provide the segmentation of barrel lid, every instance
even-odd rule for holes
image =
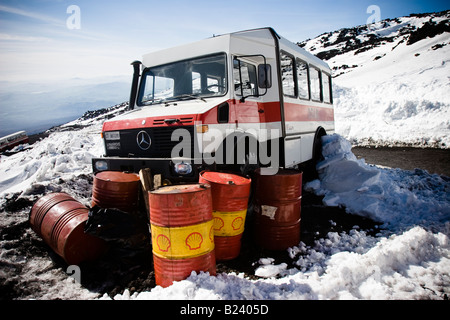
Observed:
[[[157,190],[151,191],[151,193],[156,194],[169,194],[184,193],[197,192],[205,190],[210,188],[211,187],[207,184],[185,184],[181,185],[174,185],[162,187],[158,188]]]
[[[116,171],[104,171],[100,172],[95,175],[96,179],[105,180],[103,181],[123,182],[135,182],[140,180],[140,177],[136,174],[132,173],[128,173]]]
[[[202,178],[203,178],[208,181],[213,183],[224,184],[245,185],[251,183],[251,180],[247,178],[234,174],[221,172],[207,171],[201,173]]]

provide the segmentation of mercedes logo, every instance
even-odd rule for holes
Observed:
[[[149,149],[151,145],[151,139],[149,135],[146,131],[140,131],[137,135],[136,140],[138,145],[140,149],[145,150]]]

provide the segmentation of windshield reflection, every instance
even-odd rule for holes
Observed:
[[[222,53],[214,55],[186,60],[144,69],[138,101],[138,105],[147,105],[169,101],[191,99],[200,99],[205,101],[204,97],[224,96],[227,91],[226,62],[226,55]]]

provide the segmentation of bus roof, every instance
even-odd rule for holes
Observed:
[[[275,47],[275,36],[278,41],[280,49],[296,55],[308,62],[313,64],[331,73],[328,64],[287,39],[280,36],[270,27],[265,28],[253,29],[234,32],[226,34],[215,36],[195,42],[150,53],[143,55],[143,67],[160,65],[173,62],[213,53],[222,52],[236,54],[232,48],[241,47],[242,41],[247,43],[246,47],[251,47],[256,54],[258,49],[254,50],[254,46],[269,47]],[[239,43],[239,45],[233,45],[234,42]]]

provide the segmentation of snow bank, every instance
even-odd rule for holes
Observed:
[[[264,300],[359,299],[442,299],[444,294],[448,294],[450,279],[449,271],[450,263],[449,255],[450,251],[448,236],[441,233],[435,234],[420,227],[415,227],[405,233],[368,241],[366,245],[376,243],[373,247],[364,249],[361,253],[347,250],[351,242],[357,237],[367,237],[357,232],[352,236],[331,234],[325,243],[318,243],[316,247],[308,250],[298,261],[298,265],[304,265],[306,260],[313,263],[306,272],[297,269],[285,270],[284,266],[274,266],[274,269],[282,270],[280,278],[272,278],[261,280],[248,280],[243,274],[223,273],[213,277],[206,273],[197,274],[193,272],[189,278],[175,283],[168,288],[156,287],[150,291],[131,294],[127,291],[112,298],[116,300],[131,299],[144,300],[157,299],[192,300]],[[331,247],[335,253],[331,255],[325,254]],[[323,254],[323,259],[317,259],[318,253]],[[101,299],[111,299],[106,294]],[[293,251],[300,248],[294,247]]]
[[[76,131],[55,132],[29,149],[15,154],[8,157],[1,157],[0,176],[0,199],[3,199],[5,194],[19,192],[22,196],[28,194],[32,189],[33,185],[38,184],[46,185],[57,184],[59,179],[69,180],[78,175],[85,174],[92,174],[92,157],[97,156],[103,153],[103,149],[102,141],[100,137],[101,126],[99,124]]]
[[[355,145],[402,145],[446,148],[450,147],[450,84],[448,76],[450,72],[450,37],[448,32],[433,34],[412,44],[409,40],[415,31],[431,21],[438,23],[449,20],[449,13],[442,13],[408,17],[382,21],[374,25],[369,29],[365,26],[335,31],[305,42],[304,49],[323,57],[333,70],[333,79],[336,131]]]
[[[445,222],[450,221],[450,185],[447,179],[436,174],[432,175],[423,170],[417,169],[413,172],[397,169],[383,169],[365,164],[364,159],[358,160],[351,151],[351,144],[340,135],[335,134],[323,137],[323,153],[325,160],[318,164],[320,181],[316,180],[305,185],[306,189],[314,190],[317,194],[324,195],[324,203],[330,206],[343,205],[349,213],[367,216],[374,220],[384,223],[383,227],[396,231],[407,228],[412,225],[419,225],[439,231],[448,227]]]
[[[447,148],[450,146],[450,98],[448,94],[450,87],[448,76],[450,72],[450,46],[448,45],[436,51],[432,49],[433,45],[443,42],[448,42],[448,35],[443,35],[432,39],[424,40],[411,46],[407,46],[403,43],[393,51],[381,59],[376,60],[368,62],[360,68],[344,75],[335,78],[334,94],[336,125],[336,132],[344,136],[354,144],[405,145]]]

